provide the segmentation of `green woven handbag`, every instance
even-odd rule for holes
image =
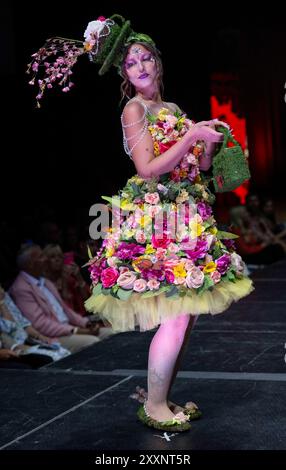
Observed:
[[[215,129],[224,134],[224,140],[222,144],[218,144],[217,150],[213,157],[213,181],[215,192],[225,192],[234,190],[251,177],[247,158],[244,154],[242,149],[238,142],[233,137],[228,129],[222,126],[220,126]],[[231,142],[235,145],[227,148],[228,142]]]

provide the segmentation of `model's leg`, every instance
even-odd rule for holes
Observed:
[[[164,421],[174,418],[174,413],[168,408],[167,401],[167,397],[175,365],[185,337],[186,332],[191,317],[187,314],[183,314],[162,324],[161,324],[153,338],[149,350],[148,373],[148,399],[146,405],[148,413],[155,419],[159,421]]]
[[[198,316],[190,315],[189,323],[186,330],[182,346],[177,358],[174,368],[168,391],[168,395],[167,396],[169,397],[171,389],[176,377],[182,361],[182,359],[186,351],[190,335],[193,328],[197,320]],[[183,411],[183,408],[168,400],[168,406],[171,407],[171,410],[176,413],[176,412]],[[176,406],[175,408],[173,407]]]

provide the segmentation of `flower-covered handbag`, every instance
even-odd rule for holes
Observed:
[[[244,154],[242,149],[238,142],[232,137],[230,130],[222,126],[220,126],[215,129],[224,134],[224,139],[222,143],[218,145],[217,150],[213,157],[213,178],[212,178],[214,186],[216,192],[225,192],[234,190],[251,177],[247,158]],[[228,142],[232,142],[234,144],[232,147],[228,147]]]

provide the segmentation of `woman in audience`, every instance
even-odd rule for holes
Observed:
[[[45,277],[54,283],[66,304],[76,312],[86,316],[86,311],[84,307],[84,302],[90,295],[90,290],[88,285],[84,280],[81,274],[80,269],[73,259],[72,253],[68,253],[64,255],[60,246],[50,244],[45,247],[43,251],[47,259]]]

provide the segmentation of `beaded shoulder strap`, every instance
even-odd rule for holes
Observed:
[[[138,120],[128,124],[123,124],[123,112],[121,115],[121,121],[123,133],[123,146],[126,154],[132,159],[132,153],[134,149],[142,140],[146,134],[148,129],[148,121],[146,118],[147,113],[151,113],[150,112],[146,104],[142,101],[136,98],[132,98],[128,103],[135,101],[140,103],[143,107],[144,111],[143,116]],[[140,124],[142,121],[142,125],[139,130],[132,135],[128,137],[126,135],[125,128],[131,128],[136,125]],[[136,136],[137,139],[130,149],[128,141],[135,138]]]

